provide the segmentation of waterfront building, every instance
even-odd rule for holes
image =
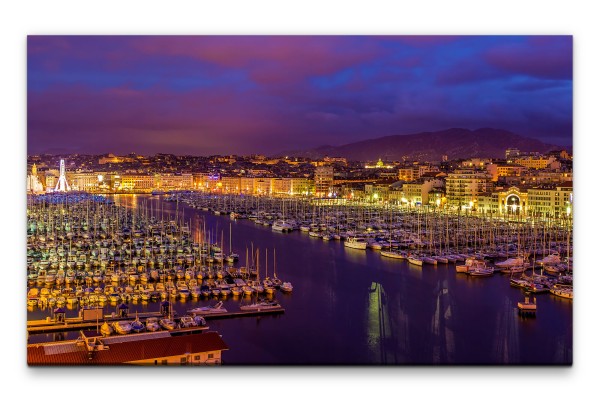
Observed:
[[[290,195],[301,195],[305,196],[310,195],[314,193],[314,182],[312,179],[304,177],[290,177],[291,183]]]
[[[269,178],[255,178],[254,181],[254,188],[255,194],[260,195],[271,195],[272,193],[272,186],[271,188],[272,180]]]
[[[430,203],[430,193],[435,189],[439,189],[443,188],[444,182],[440,179],[426,179],[422,178],[415,181],[404,183],[403,188],[405,202],[412,206],[427,205]]]
[[[279,177],[277,178],[272,178],[271,185],[273,195],[288,195],[292,196],[301,195],[308,195],[312,193],[312,180],[302,177]]]
[[[512,186],[505,189],[496,190],[493,195],[493,200],[497,200],[496,207],[497,212],[501,214],[513,214],[518,215],[527,213],[529,205],[529,194],[527,188],[523,187]]]
[[[161,189],[161,187],[155,185],[155,178],[153,175],[145,174],[124,174],[115,176],[115,181],[118,185],[117,188],[123,191],[137,191],[148,192],[152,191],[155,187]]]
[[[486,192],[490,192],[493,188],[490,175],[486,172],[477,171],[472,169],[458,169],[453,172],[449,173],[446,179],[446,194],[449,205],[465,208],[472,207],[477,196]]]
[[[250,195],[255,193],[255,187],[254,183],[255,179],[254,177],[240,177],[240,192],[241,194]]]
[[[565,182],[557,185],[549,184],[542,185],[528,190],[529,200],[529,213],[534,216],[556,218],[572,216],[573,210],[573,187],[572,182]]]
[[[327,196],[331,191],[331,186],[333,185],[334,177],[334,168],[331,166],[318,166],[315,170],[314,176],[315,188],[315,196]]]
[[[35,163],[34,163],[31,169],[31,173],[27,177],[27,182],[26,189],[28,193],[34,193],[36,194],[44,192],[44,186],[40,181],[38,175],[37,167]]]
[[[210,174],[208,173],[195,173],[192,175],[193,187],[193,188],[197,190],[204,191],[208,190],[208,183]]]
[[[366,200],[375,202],[379,202],[383,201],[388,200],[388,197],[390,189],[389,187],[391,183],[371,183],[364,186],[365,190],[365,194]]]
[[[473,210],[474,209],[480,214],[495,214],[499,213],[499,207],[498,192],[485,192],[478,195],[474,204]]]
[[[78,173],[73,173],[67,174],[67,181],[70,182],[70,185],[73,190],[82,191],[93,191],[97,190],[99,185],[102,181],[104,176],[101,174],[94,172],[80,172]]]
[[[240,194],[241,182],[240,177],[236,176],[221,176],[220,181],[219,192],[227,194]]]
[[[283,177],[283,178],[279,177],[281,178],[273,178],[272,181],[272,193],[275,195],[290,195],[291,193],[291,180],[292,179]]]
[[[45,366],[58,365],[142,365],[146,366],[165,365],[210,365],[221,364],[221,353],[229,348],[217,332],[173,336],[167,331],[153,333],[137,334],[114,337],[102,337],[99,333],[91,331],[82,331],[82,342],[72,341],[53,343],[32,344],[27,346],[27,361],[29,365],[41,365]]]
[[[428,202],[429,206],[438,207],[443,207],[446,205],[447,201],[446,195],[444,187],[435,187],[429,191],[428,196]]]
[[[186,173],[181,174],[156,174],[154,177],[154,188],[162,190],[184,190],[193,188],[193,178],[192,174]]]

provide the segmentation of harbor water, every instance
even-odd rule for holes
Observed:
[[[178,203],[164,201],[164,197],[118,195],[114,201],[135,208],[144,205],[164,217],[178,215],[191,224],[193,232],[205,228],[216,234],[213,240],[220,243],[222,237],[224,251],[228,252],[230,231],[233,251],[241,255],[238,264],[245,265],[246,249],[260,250],[260,276],[273,275],[273,251],[276,250],[276,272],[278,277],[293,284],[294,290],[288,294],[277,292],[275,297],[286,311],[282,315],[208,320],[208,326],[221,334],[230,349],[222,354],[225,365],[259,364],[362,364],[572,364],[573,318],[572,300],[559,298],[547,293],[536,295],[538,312],[535,318],[519,316],[516,303],[524,299],[524,291],[509,286],[509,276],[499,274],[489,277],[474,277],[456,273],[454,265],[416,266],[403,261],[381,257],[378,251],[349,249],[340,241],[324,241],[301,232],[281,233],[248,220],[231,220],[229,216],[219,216]],[[174,302],[172,307],[180,314],[191,308],[217,303],[213,298]],[[76,338],[78,333],[30,335],[29,343]],[[159,311],[159,302],[129,303],[130,315],[136,311]],[[223,307],[235,312],[247,299],[228,296]],[[28,319],[46,319],[50,310],[28,309]],[[67,317],[78,315],[78,308],[67,309]],[[107,315],[116,309],[109,304],[104,307]]]

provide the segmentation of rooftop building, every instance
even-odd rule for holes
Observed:
[[[122,365],[126,364],[141,365],[196,365],[221,364],[221,352],[228,349],[225,343],[217,332],[211,332],[178,336],[173,336],[168,332],[161,332],[138,334],[104,338],[97,332],[82,332],[82,341],[70,341],[54,343],[33,344],[27,346],[27,361],[29,365]]]

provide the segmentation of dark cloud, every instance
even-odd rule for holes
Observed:
[[[572,37],[566,36],[559,36],[555,37],[533,37],[522,43],[514,43],[497,46],[490,49],[485,55],[486,61],[491,65],[512,74],[521,74],[539,78],[558,79],[572,79],[573,70],[572,59]]]
[[[277,37],[258,36],[238,37],[43,37],[35,36],[28,39],[28,153],[36,153],[62,149],[84,153],[116,152],[208,154],[223,153],[276,152],[282,149],[317,147],[325,143],[335,145],[386,135],[459,127],[471,128],[488,127],[501,128],[540,138],[552,138],[565,144],[572,140],[572,115],[571,41],[569,37],[436,37],[293,36]]]

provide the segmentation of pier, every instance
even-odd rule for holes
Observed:
[[[89,329],[99,326],[105,321],[110,323],[118,321],[131,320],[130,318],[115,317],[111,315],[105,315],[103,321],[89,320],[84,321],[81,317],[71,318],[67,318],[62,321],[53,321],[48,319],[42,320],[33,320],[27,322],[27,329],[28,335],[46,333],[60,332]],[[242,317],[246,317],[281,314],[285,312],[285,308],[278,308],[276,309],[230,312],[224,313],[203,315],[204,320],[223,319]],[[146,313],[137,313],[140,320],[144,323],[147,318],[154,317],[164,317],[160,312],[148,312]],[[171,332],[180,333],[191,331],[195,332],[209,329],[205,326],[203,327],[194,327],[174,330]],[[179,323],[180,317],[174,317],[173,320]]]
[[[537,303],[535,298],[533,298],[533,303],[529,303],[529,298],[530,297],[526,296],[524,302],[518,302],[517,306],[520,315],[525,317],[532,316],[530,317],[535,317],[536,316],[537,308]]]

